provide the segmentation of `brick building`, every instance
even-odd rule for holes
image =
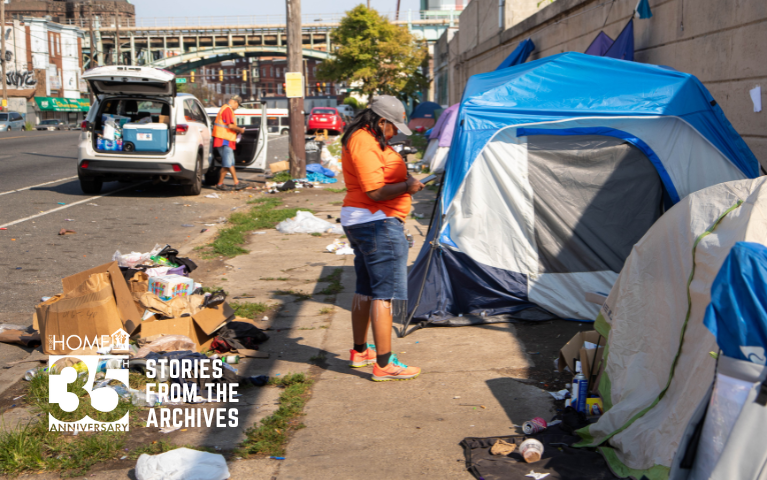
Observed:
[[[81,80],[83,31],[73,26],[63,25],[41,18],[28,18],[23,21],[16,20],[7,21],[2,31],[6,38],[6,51],[4,55],[6,72],[6,86],[9,100],[7,109],[27,115],[27,121],[34,124],[44,119],[57,118],[72,123],[82,121],[83,113],[88,111],[89,103],[87,99],[86,86]]]
[[[102,18],[102,23],[112,23],[115,15],[119,16],[121,20],[121,25],[128,26],[135,24],[135,6],[125,0],[11,0],[6,6],[6,15],[11,18],[21,20],[25,17],[48,18],[55,23],[85,26],[91,14]]]

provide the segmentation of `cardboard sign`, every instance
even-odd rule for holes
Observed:
[[[303,97],[304,92],[303,77],[302,72],[285,72],[285,90],[287,98],[299,98]]]

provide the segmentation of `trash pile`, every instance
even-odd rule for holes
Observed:
[[[176,383],[192,396],[184,395],[184,403],[213,401],[205,393],[205,385],[213,383],[240,383],[244,381],[259,385],[266,384],[263,378],[245,379],[238,376],[236,366],[242,358],[268,358],[268,354],[258,351],[259,345],[270,338],[250,319],[238,317],[226,300],[227,295],[223,290],[207,292],[189,276],[198,266],[169,245],[157,245],[149,252],[115,253],[111,262],[62,279],[62,294],[44,298],[35,308],[33,327],[38,333],[26,333],[22,327],[0,329],[0,342],[27,344],[43,337],[42,352],[48,355],[103,355],[97,364],[88,366],[74,358],[62,359],[52,367],[55,372],[71,365],[81,375],[89,375],[89,368],[97,368],[95,375],[95,388],[110,387],[121,397],[139,406],[155,406],[181,403],[166,392],[152,393],[133,389],[120,382],[105,378],[106,370],[118,368],[123,360],[115,355],[127,355],[130,371],[154,378],[160,383],[169,382],[169,387]],[[221,361],[223,373],[219,378],[196,375],[198,367],[217,359]],[[183,369],[180,375],[161,367],[177,360],[193,366],[191,371]],[[31,369],[25,377],[28,381],[44,369]],[[148,365],[158,365],[152,376],[147,375]]]
[[[107,151],[123,151],[123,135],[122,130],[124,125],[132,120],[130,117],[108,114],[102,114],[103,129],[101,134],[97,134],[97,149]]]
[[[331,253],[335,253],[337,255],[354,255],[353,249],[348,242],[343,241],[337,238],[334,242],[326,247],[326,250]]]
[[[97,149],[102,151],[151,152],[163,152],[167,150],[168,142],[168,130],[169,118],[161,115],[158,123],[153,122],[152,116],[147,116],[132,122],[130,117],[112,114],[102,114],[103,131],[97,135]]]

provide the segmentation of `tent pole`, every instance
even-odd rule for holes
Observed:
[[[434,253],[434,252],[438,246],[438,237],[435,232],[435,237],[432,241],[426,264],[424,276],[419,292],[415,307],[412,310],[399,334],[400,339],[405,336],[422,327],[414,327],[409,333],[407,330],[418,307],[419,307],[430,266]],[[444,173],[440,181],[440,185],[430,221],[429,227],[427,231],[427,236],[431,229],[441,198],[442,189],[444,184]],[[442,214],[439,214],[438,222],[435,226],[438,231],[441,226]]]

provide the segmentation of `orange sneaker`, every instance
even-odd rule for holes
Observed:
[[[377,363],[374,364],[372,379],[376,381],[403,380],[407,380],[415,378],[421,373],[421,369],[417,367],[410,367],[400,362],[394,353],[390,358],[390,363],[384,368],[379,367]]]
[[[367,344],[367,348],[365,352],[360,353],[353,349],[350,350],[350,367],[355,368],[359,368],[368,366],[373,364],[376,362],[377,354],[376,356],[375,346],[371,344]]]

